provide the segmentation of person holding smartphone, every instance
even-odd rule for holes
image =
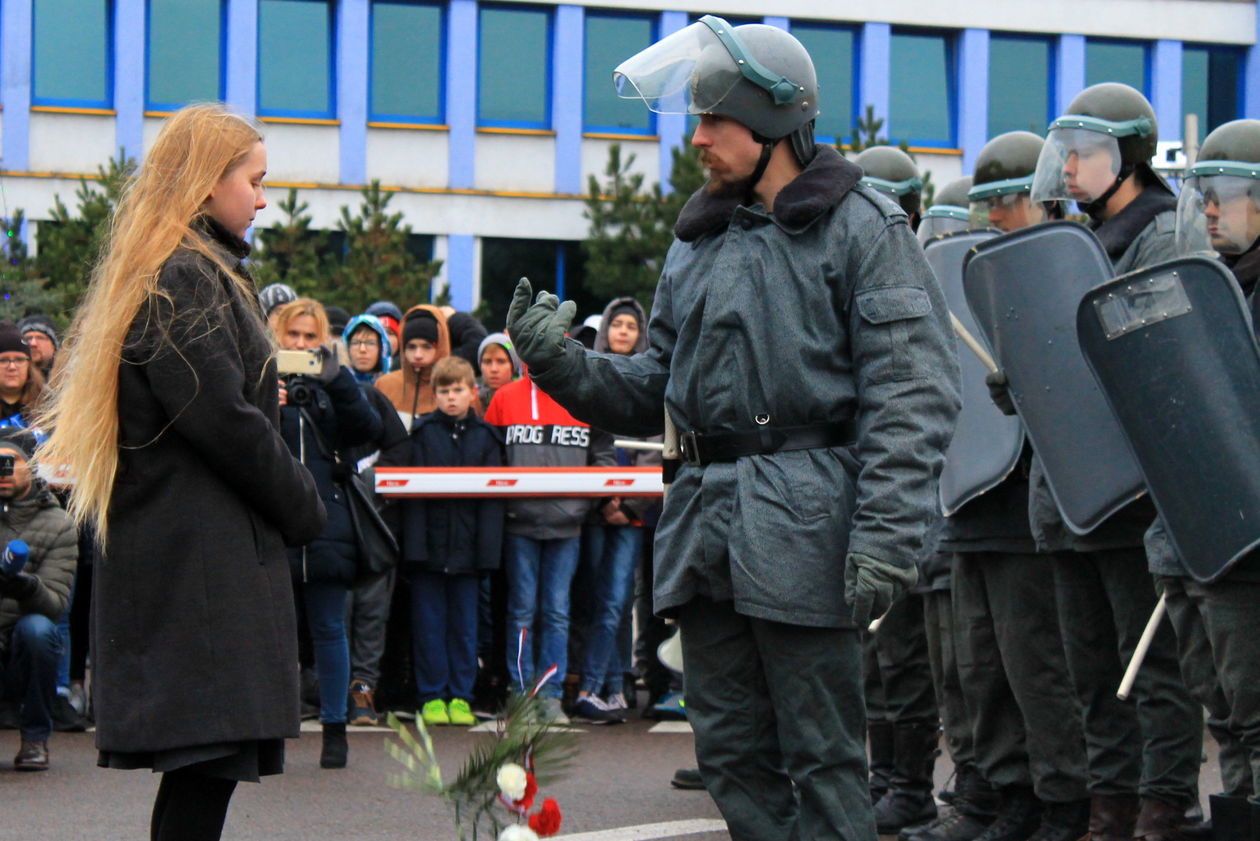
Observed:
[[[96,737],[100,766],[163,772],[152,814],[151,838],[157,841],[218,839],[236,783],[283,771],[284,739],[298,736],[296,624],[284,546],[305,544],[322,532],[326,517],[315,483],[280,438],[274,350],[254,287],[241,261],[251,250],[243,238],[264,201],[267,152],[257,126],[218,103],[185,107],[166,121],[118,205],[105,246],[55,372],[54,394],[36,425],[56,432],[35,454],[44,469],[73,478],[68,512],[81,524],[93,526],[101,550],[94,576],[93,660]]]

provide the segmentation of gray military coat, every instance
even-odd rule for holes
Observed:
[[[755,430],[759,414],[777,427],[857,419],[856,445],[744,457],[733,462],[681,467],[665,505],[655,540],[655,609],[665,615],[699,595],[732,601],[740,614],[802,625],[849,628],[851,611],[844,598],[843,574],[846,552],[859,552],[908,568],[919,556],[936,499],[937,480],[959,407],[959,373],[955,346],[942,294],[901,209],[859,183],[861,171],[829,147],[819,147],[816,158],[776,199],[773,213],[698,191],[680,215],[655,297],[646,352],[627,357],[590,353],[571,340],[560,362],[530,371],[537,383],[577,417],[603,429],[635,436],[661,433],[665,405],[682,431]]]

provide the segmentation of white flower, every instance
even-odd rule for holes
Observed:
[[[527,777],[525,769],[516,763],[506,763],[497,771],[496,782],[501,792],[507,799],[513,801],[520,800],[525,794],[527,783]],[[510,840],[523,841],[524,837],[513,836]]]
[[[498,841],[539,841],[539,836],[531,829],[527,826],[515,824],[507,826],[500,834]]]

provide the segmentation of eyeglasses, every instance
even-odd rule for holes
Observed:
[[[375,340],[353,340],[349,343],[350,347],[365,348],[380,348],[380,342]]]
[[[18,368],[29,363],[29,359],[25,357],[19,357],[15,358],[0,358],[0,367],[14,368]]]

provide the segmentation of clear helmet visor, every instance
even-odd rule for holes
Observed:
[[[1260,235],[1260,182],[1257,178],[1234,175],[1194,175],[1184,179],[1178,201],[1176,232],[1176,244],[1179,255],[1206,254],[1236,255],[1248,251]]]
[[[1046,221],[1047,213],[1043,205],[1032,201],[1028,192],[1018,192],[993,195],[973,200],[971,207],[973,218],[984,220],[976,226],[994,228],[1006,233],[1022,229]]]
[[[701,22],[696,22],[663,39],[621,63],[614,71],[613,78],[618,97],[643,100],[649,109],[658,113],[697,114],[712,111],[743,77],[734,58],[709,26]]]
[[[918,240],[923,243],[936,236],[962,231],[970,230],[972,226],[968,208],[959,207],[950,205],[934,205],[924,213],[917,231]]]
[[[1039,157],[1031,189],[1031,197],[1034,202],[1061,201],[1072,201],[1083,204],[1095,201],[1109,190],[1122,169],[1122,159],[1118,140],[1113,136],[1089,129],[1069,127],[1057,127],[1050,130]]]

